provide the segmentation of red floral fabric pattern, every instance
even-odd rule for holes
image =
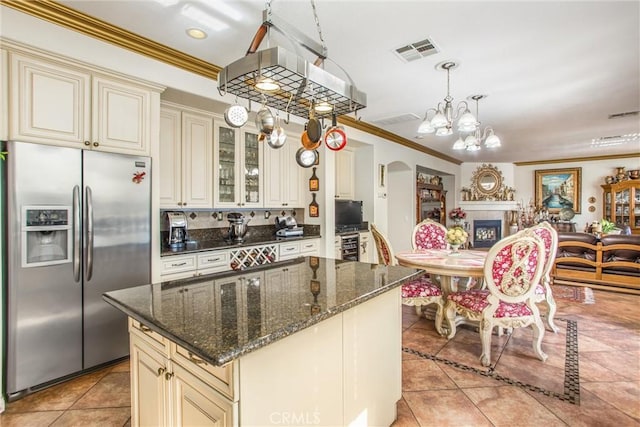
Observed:
[[[530,245],[525,246],[521,245],[516,246],[511,244],[501,249],[496,256],[493,262],[492,269],[492,277],[498,289],[506,295],[515,296],[525,294],[533,284],[532,279],[538,264],[538,252]],[[518,263],[513,263],[515,259]],[[511,253],[515,250],[515,254]]]
[[[533,233],[537,235],[543,242],[545,254],[545,266],[546,268],[550,262],[551,264],[555,260],[551,260],[550,257],[552,242],[552,238],[551,233],[548,229],[541,227],[537,227],[533,229]]]
[[[417,249],[447,249],[446,232],[447,231],[435,224],[423,224],[415,234],[415,244]]]
[[[390,265],[392,262],[389,252],[386,246],[387,245],[382,244],[380,248],[381,250],[385,265]]]
[[[421,297],[438,296],[442,295],[440,288],[434,284],[427,278],[420,278],[416,280],[407,283],[402,286],[402,298],[412,298]]]
[[[483,311],[489,304],[488,297],[491,293],[487,290],[469,290],[467,291],[450,293],[447,298],[453,301],[459,306],[471,311],[479,313]],[[500,301],[497,309],[494,315],[495,318],[531,316],[533,313],[525,303],[508,303]]]

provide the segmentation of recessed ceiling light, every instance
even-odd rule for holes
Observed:
[[[190,28],[186,30],[187,35],[195,39],[204,39],[207,37],[207,33],[200,29],[196,28]]]

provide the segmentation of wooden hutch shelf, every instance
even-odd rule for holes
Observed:
[[[640,234],[640,178],[633,180],[628,180],[613,184],[601,185],[603,192],[603,217],[619,226],[630,226],[632,234]]]
[[[441,185],[437,185],[419,182],[416,183],[416,219],[418,223],[428,218],[436,221],[446,226],[446,192]]]

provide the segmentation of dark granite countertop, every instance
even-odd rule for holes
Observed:
[[[219,250],[274,243],[279,243],[299,240],[312,239],[320,239],[321,235],[309,235],[284,237],[271,236],[267,237],[259,235],[254,237],[250,236],[246,238],[240,243],[222,240],[223,239],[213,240],[206,240],[190,242],[183,247],[178,249],[173,249],[166,246],[162,246],[161,256],[181,255],[211,250]]]
[[[289,261],[285,261],[236,272],[227,272],[194,278],[148,285],[108,292],[102,296],[109,303],[148,327],[214,365],[221,365],[322,321],[401,285],[409,280],[422,275],[423,271],[397,266],[387,266],[315,257],[302,257]]]

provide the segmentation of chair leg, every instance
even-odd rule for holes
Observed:
[[[437,332],[441,335],[445,335],[445,331],[442,329],[442,325],[444,313],[443,304],[441,301],[435,301],[437,302],[433,302],[437,305],[437,309],[435,321],[435,327]]]
[[[444,310],[445,311],[444,316],[448,326],[448,332],[447,339],[451,339],[455,336],[456,332],[456,327],[455,320],[456,314],[455,303],[451,301],[447,301]]]
[[[480,358],[482,366],[490,366],[491,360],[491,343],[493,326],[491,322],[482,319],[480,322],[480,335],[482,347],[482,353]]]
[[[554,318],[556,311],[556,303],[550,291],[549,290],[546,294],[545,300],[548,308],[547,313],[547,323],[550,328],[554,333],[558,333],[559,329],[555,324]]]
[[[532,324],[533,334],[533,349],[538,358],[543,361],[543,362],[547,360],[548,356],[542,351],[541,344],[544,336],[545,328],[543,323],[539,315]]]

